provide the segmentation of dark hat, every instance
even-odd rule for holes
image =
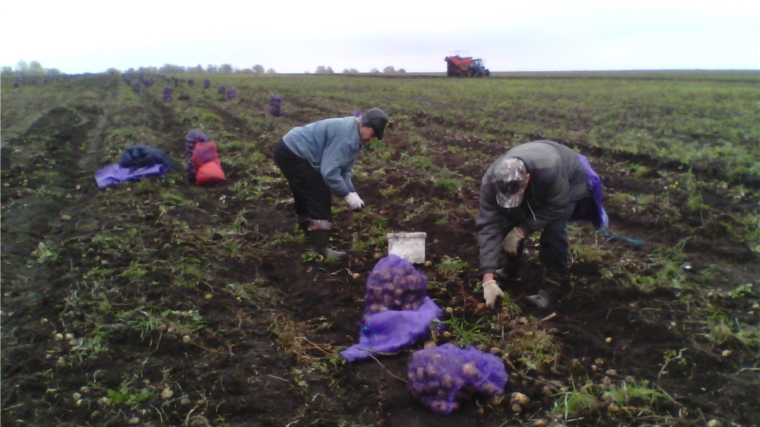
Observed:
[[[383,136],[384,130],[388,122],[388,117],[382,110],[378,109],[371,109],[362,115],[361,122],[365,127],[371,127],[374,131],[375,135],[378,140],[382,140]]]
[[[491,182],[496,185],[496,198],[499,205],[504,208],[513,208],[519,206],[523,200],[525,184],[527,183],[527,172],[524,164],[520,159],[503,157],[495,163]]]

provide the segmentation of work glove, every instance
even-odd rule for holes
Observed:
[[[513,257],[517,257],[519,248],[521,244],[525,237],[520,227],[514,227],[507,235],[504,240],[502,244],[503,250],[509,255]]]
[[[351,192],[344,198],[345,202],[349,205],[352,210],[357,210],[362,208],[365,204],[361,198],[360,198],[356,192]]]
[[[483,283],[483,288],[484,298],[486,302],[486,306],[491,309],[494,308],[497,297],[504,297],[503,292],[495,280],[491,280]]]

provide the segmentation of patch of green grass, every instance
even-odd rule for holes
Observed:
[[[466,347],[475,344],[488,342],[489,338],[485,331],[485,320],[483,317],[479,318],[473,323],[468,322],[463,318],[452,317],[444,322],[447,329],[459,346]]]

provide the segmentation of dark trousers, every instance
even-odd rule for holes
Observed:
[[[541,233],[539,240],[539,259],[540,263],[550,269],[557,270],[567,270],[570,258],[567,228],[567,224],[575,209],[577,202],[571,202],[565,209],[560,218],[548,224]],[[514,226],[523,222],[531,213],[515,209],[512,215],[507,217],[508,226],[504,236],[511,231]],[[519,258],[513,258],[507,255],[507,268],[513,267],[519,265]],[[522,245],[517,253],[522,256]]]
[[[307,216],[311,219],[331,221],[331,193],[322,176],[309,162],[293,153],[281,139],[274,147],[274,159],[276,164],[282,172],[288,182],[295,201],[295,211],[297,215],[302,217]]]

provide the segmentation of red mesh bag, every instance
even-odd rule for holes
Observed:
[[[221,167],[220,161],[218,157],[216,144],[212,141],[200,142],[195,145],[192,157],[192,161],[196,174],[196,185],[209,185],[226,179],[225,175]]]

